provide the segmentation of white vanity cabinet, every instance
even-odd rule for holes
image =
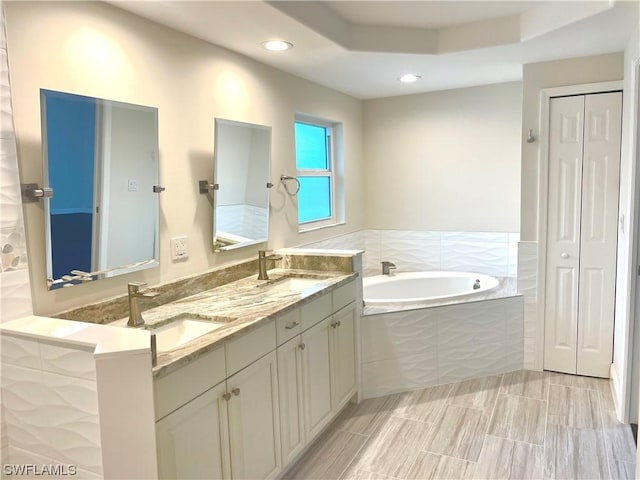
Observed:
[[[223,345],[154,382],[159,477],[165,479],[275,479],[335,417],[356,391],[355,326],[355,282],[350,282],[299,307],[291,309],[275,319],[248,332],[225,341]]]
[[[156,435],[159,477],[163,479],[248,479],[272,479],[281,471],[280,428],[278,409],[277,372],[274,321],[230,341],[213,352],[160,379],[155,382],[156,418],[166,414],[156,422]],[[207,385],[220,379],[221,374],[223,381],[200,393]],[[256,359],[256,355],[262,355],[267,344],[269,353]],[[181,404],[187,396],[191,400]]]
[[[228,458],[227,427],[227,403],[222,396],[227,392],[225,382],[207,391],[162,419],[156,423],[156,435],[159,479],[220,479],[229,477],[229,462],[224,462]]]
[[[332,331],[330,348],[331,354],[332,403],[334,412],[341,410],[343,406],[347,403],[356,391],[355,324],[356,309],[353,303],[333,315],[331,322]]]
[[[227,392],[232,395],[227,402],[231,467],[231,478],[236,480],[251,479],[273,479],[281,470],[280,435],[280,425],[278,411],[277,372],[276,352],[273,351],[226,380]]]
[[[313,440],[340,411],[356,391],[355,326],[355,286],[352,282],[299,308],[299,320],[292,314],[288,314],[286,325],[300,324],[301,334],[289,340],[290,334],[278,336],[288,341],[278,346],[278,363],[281,432],[283,467],[291,462],[306,445]]]

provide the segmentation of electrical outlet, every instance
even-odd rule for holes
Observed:
[[[128,182],[128,191],[137,191],[138,189],[138,185],[137,181],[133,179],[129,179]]]
[[[171,256],[172,260],[183,260],[188,258],[188,244],[186,236],[181,236],[179,237],[175,237],[170,239]]]

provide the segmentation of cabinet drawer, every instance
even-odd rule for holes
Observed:
[[[352,302],[356,300],[356,285],[355,281],[351,281],[351,282],[336,289],[332,292],[333,304],[333,312],[335,312]]]
[[[274,320],[248,333],[226,342],[225,346],[226,360],[226,370],[227,376],[232,375],[276,348],[276,329]]]
[[[155,419],[157,420],[165,416],[212,387],[226,379],[224,348],[221,346],[206,354],[201,358],[193,361],[181,368],[169,374],[154,381]]]
[[[330,294],[326,294],[301,307],[301,313],[302,331],[306,330],[333,313],[332,306],[332,299]]]
[[[301,327],[300,312],[299,308],[282,315],[276,319],[276,328],[277,346],[281,345],[290,339],[301,333],[302,329]]]

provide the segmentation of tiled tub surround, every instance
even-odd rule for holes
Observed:
[[[530,369],[542,368],[542,365],[536,365],[536,345],[539,337],[542,342],[542,332],[538,331],[537,277],[537,242],[519,242],[518,249],[518,292],[522,294],[524,299],[524,356],[525,368]]]
[[[517,275],[517,252],[519,233],[511,232],[451,232],[408,230],[387,230],[367,229],[305,245],[311,248],[340,248],[365,250],[364,259],[364,276],[380,275],[381,270],[380,261],[390,261],[395,263],[399,271],[465,271],[481,273],[499,277]]]
[[[157,475],[154,443],[152,398],[148,336],[142,332],[49,318],[30,316],[4,323],[0,326],[2,414],[6,427],[4,432],[3,463],[13,465],[74,465],[79,478],[151,478]]]
[[[519,295],[505,298],[470,302],[452,305],[369,315],[364,315],[361,320],[362,384],[364,398],[376,397],[393,393],[453,382],[521,369],[523,365],[523,298]]]

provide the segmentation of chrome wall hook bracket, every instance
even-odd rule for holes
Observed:
[[[207,180],[201,180],[198,182],[199,188],[199,193],[202,194],[206,194],[213,191],[218,190],[219,190],[219,184],[215,183],[211,183]]]
[[[21,190],[23,202],[27,203],[31,203],[36,202],[41,199],[48,198],[52,198],[54,193],[53,188],[42,187],[41,189],[37,183],[27,183],[25,184],[21,184]]]

